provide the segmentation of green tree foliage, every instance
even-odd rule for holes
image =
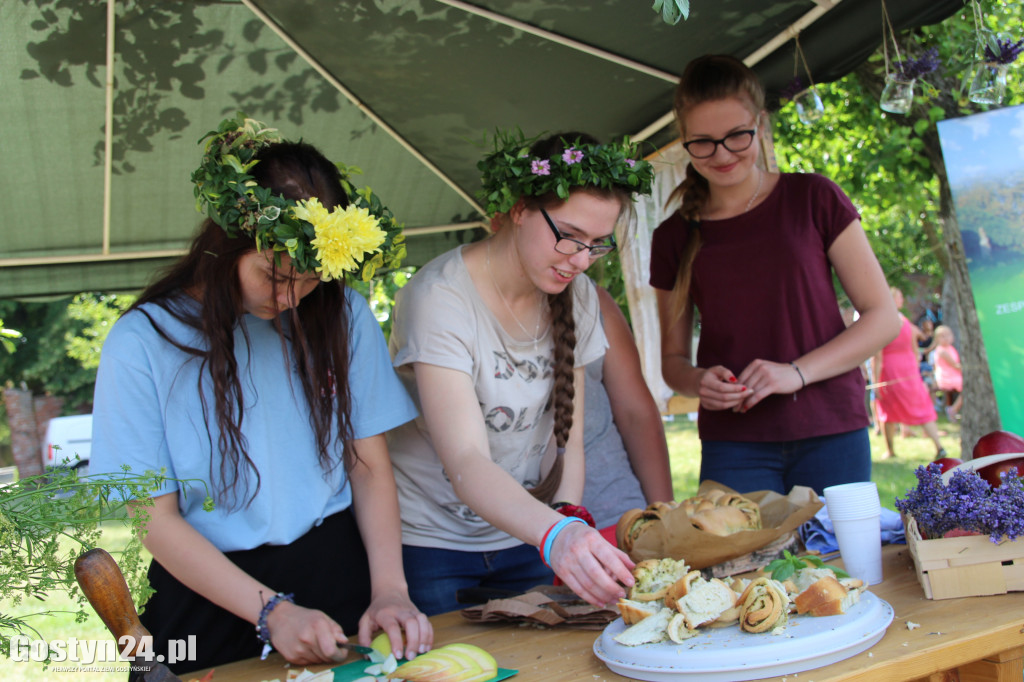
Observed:
[[[869,238],[888,278],[899,286],[909,274],[925,274],[940,280],[945,269],[941,236],[940,183],[941,156],[938,147],[936,121],[976,113],[989,108],[969,102],[967,92],[978,49],[973,14],[968,4],[963,11],[941,23],[897,36],[903,59],[918,58],[928,49],[938,48],[941,66],[915,83],[915,106],[909,115],[888,114],[878,107],[885,76],[885,58],[881,48],[865,64],[838,82],[817,86],[826,106],[826,116],[813,127],[800,124],[793,105],[787,103],[776,113],[774,135],[780,169],[822,173],[842,186],[856,203]],[[1024,36],[1024,10],[1017,0],[987,0],[981,4],[987,28],[1018,39]],[[1024,102],[1024,81],[1020,64],[1013,66],[1004,106]],[[890,44],[890,71],[895,58]]]
[[[91,404],[93,387],[100,348],[112,323],[134,299],[128,296],[85,293],[72,298],[43,302],[0,301],[0,315],[8,325],[22,333],[20,338],[12,339],[17,352],[0,354],[0,375],[12,384],[26,386],[35,393],[48,393],[66,398],[67,409],[74,411]]]

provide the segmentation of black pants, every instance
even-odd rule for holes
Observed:
[[[323,523],[289,545],[265,545],[249,550],[224,553],[230,560],[245,572],[277,591],[294,594],[295,603],[301,606],[322,610],[339,623],[348,636],[356,634],[359,619],[368,607],[370,599],[370,575],[365,551],[352,511],[346,510],[326,518]],[[183,585],[154,560],[149,570],[149,580],[156,592],[146,605],[140,620],[154,637],[153,654],[167,657],[169,640],[186,640],[189,635],[196,635],[196,660],[179,662],[168,666],[176,675],[260,655],[262,647],[253,625],[216,605]],[[264,594],[264,602],[273,594]]]

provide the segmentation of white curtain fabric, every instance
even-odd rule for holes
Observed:
[[[634,334],[639,351],[645,379],[660,408],[664,412],[672,391],[662,379],[660,357],[660,333],[655,291],[649,284],[650,253],[653,231],[678,205],[677,201],[666,209],[665,203],[671,193],[684,179],[689,157],[680,143],[674,143],[667,146],[649,158],[655,169],[655,179],[651,196],[639,197],[635,204],[635,218],[630,225],[628,238],[620,239],[620,257]]]

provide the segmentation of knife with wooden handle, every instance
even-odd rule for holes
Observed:
[[[141,623],[125,580],[117,564],[108,552],[100,548],[95,548],[79,556],[74,565],[75,576],[86,597],[120,646],[123,637],[131,636],[135,644],[130,650],[123,652],[126,656],[134,657],[144,637],[151,637],[150,633]],[[130,682],[182,682],[181,678],[175,675],[161,662],[136,659],[131,665]]]

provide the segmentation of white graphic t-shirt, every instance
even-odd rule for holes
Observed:
[[[487,431],[491,458],[525,487],[534,487],[541,479],[542,461],[546,466],[554,457],[553,412],[551,405],[553,346],[549,331],[536,343],[518,341],[508,335],[477,293],[459,248],[438,257],[422,268],[398,294],[390,342],[391,355],[398,374],[419,408],[420,402],[411,363],[421,362],[464,372],[472,378]],[[404,544],[471,551],[490,551],[515,546],[521,542],[488,524],[456,496],[432,443],[422,416],[387,434],[399,492]],[[572,283],[576,326],[575,367],[580,367],[602,356],[607,344],[600,322],[595,284],[584,275],[578,275]]]

